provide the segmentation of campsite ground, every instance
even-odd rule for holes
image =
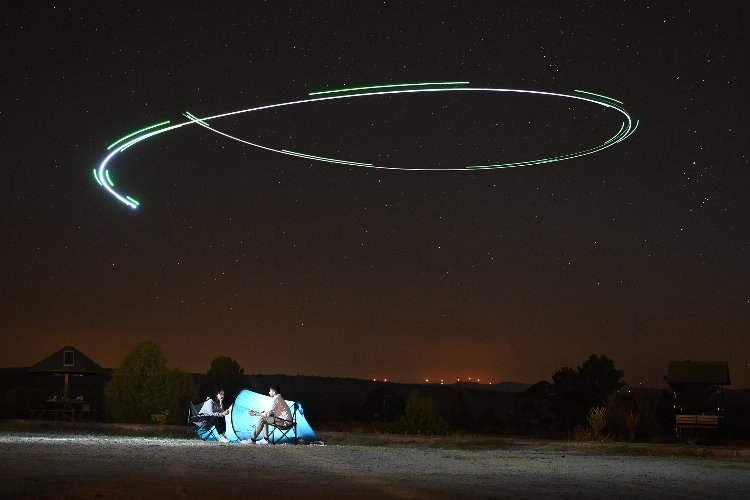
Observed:
[[[596,498],[608,496],[650,498],[744,498],[750,489],[750,450],[690,447],[657,447],[636,445],[498,440],[415,439],[336,433],[322,433],[326,446],[261,446],[209,443],[187,438],[180,432],[162,434],[150,429],[123,429],[59,427],[49,428],[27,428],[3,424],[0,428],[0,498],[77,498],[236,497],[261,496],[321,498],[382,497],[407,498],[464,497],[537,498],[542,496]]]

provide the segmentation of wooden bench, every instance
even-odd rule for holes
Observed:
[[[44,418],[45,415],[47,410],[45,409],[31,409],[29,410],[30,414],[30,419],[35,420],[33,419]]]
[[[61,421],[67,421],[71,422],[75,420],[76,412],[71,409],[42,409],[38,410],[30,410],[30,419],[35,419]]]
[[[722,417],[715,415],[704,415],[682,414],[677,414],[675,417],[675,426],[676,436],[679,437],[681,433],[681,428],[719,429],[721,423]]]
[[[56,409],[30,409],[30,419],[35,420],[47,420],[72,422],[79,421],[89,421],[96,420],[96,412],[90,410],[90,405],[86,405],[86,408],[80,411],[72,408]]]

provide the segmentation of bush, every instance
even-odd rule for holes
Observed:
[[[447,423],[437,416],[431,400],[427,398],[421,398],[417,391],[413,391],[400,420],[400,427],[401,431],[409,434],[426,435],[434,435],[447,434],[448,430]]]
[[[625,425],[627,432],[628,436],[628,440],[635,441],[638,428],[640,420],[640,414],[630,411],[626,416],[625,421]]]
[[[231,404],[242,389],[250,387],[254,388],[255,384],[251,377],[245,374],[244,370],[236,360],[226,356],[220,356],[213,359],[211,364],[201,385],[201,397],[216,397],[212,392],[218,388],[223,388],[225,393],[225,407]]]
[[[165,424],[169,416],[170,412],[169,410],[164,410],[164,411],[157,413],[151,415],[151,420],[156,424]]]
[[[155,422],[154,415],[163,415],[159,423],[180,424],[186,411],[188,401],[195,398],[197,392],[194,384],[188,375],[178,370],[171,371],[167,367],[166,359],[162,356],[160,348],[154,342],[141,342],[128,352],[112,375],[112,379],[105,387],[105,414],[110,421],[145,424]]]
[[[626,387],[621,390],[610,395],[607,402],[607,429],[618,439],[633,441],[641,439],[649,440],[657,438],[661,432],[658,416],[658,407],[661,395],[653,391],[648,390],[632,389]]]
[[[362,408],[366,420],[371,421],[378,420],[384,422],[394,422],[398,421],[404,410],[405,404],[402,396],[398,392],[394,391],[391,384],[382,384],[368,392]]]
[[[574,427],[574,435],[576,440],[587,441],[602,441],[611,440],[611,434],[604,435],[603,431],[606,426],[606,408],[602,406],[591,408],[588,418],[587,419],[589,427],[585,428],[579,425]]]

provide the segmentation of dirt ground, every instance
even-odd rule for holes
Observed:
[[[584,498],[747,498],[750,490],[750,460],[746,458],[703,458],[620,454],[551,443],[540,443],[479,450],[445,449],[412,444],[384,446],[342,445],[287,445],[269,446],[212,443],[176,437],[133,437],[70,432],[58,433],[49,430],[42,432],[0,431],[0,498],[12,498],[260,498],[515,498],[569,497]]]

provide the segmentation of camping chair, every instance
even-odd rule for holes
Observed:
[[[269,444],[275,444],[285,438],[294,444],[297,444],[297,416],[298,404],[296,401],[293,405],[292,420],[283,419],[279,417],[274,417],[274,423],[266,424],[270,427],[269,432]],[[279,434],[278,438],[274,438],[274,431],[278,430]]]
[[[212,436],[217,440],[219,436],[214,425],[212,425],[206,417],[200,414],[201,404],[196,405],[189,401],[188,424],[199,438],[204,441],[209,440]]]

